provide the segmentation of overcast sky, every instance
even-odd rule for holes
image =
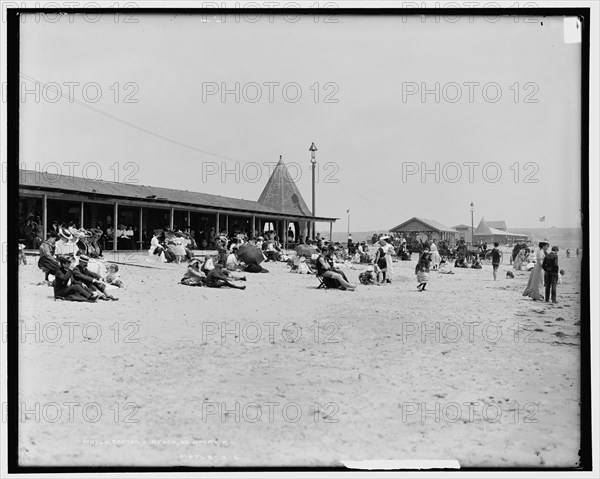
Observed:
[[[23,86],[29,90],[21,106],[21,165],[56,172],[51,163],[58,163],[66,175],[71,161],[75,175],[81,177],[85,164],[88,177],[191,190],[257,200],[273,166],[282,154],[307,204],[311,205],[310,146],[314,141],[318,149],[317,215],[343,218],[333,230],[346,231],[346,210],[351,209],[353,231],[388,229],[416,215],[449,225],[470,224],[469,203],[475,202],[475,219],[505,220],[509,227],[540,227],[539,217],[546,216],[548,226],[571,227],[580,226],[580,43],[564,43],[563,18],[517,19],[461,19],[455,24],[430,17],[338,16],[328,24],[323,17],[271,18],[266,14],[253,24],[255,18],[190,15],[136,15],[130,18],[70,16],[43,18],[27,15],[21,25],[21,68]],[[422,98],[423,86],[432,92]],[[58,87],[65,96],[56,100]],[[231,92],[222,97],[223,86]],[[423,167],[431,171],[424,178]]]

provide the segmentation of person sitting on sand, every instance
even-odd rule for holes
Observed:
[[[206,255],[203,263],[200,270],[206,275],[208,275],[208,273],[214,269],[216,262],[216,257],[215,255],[214,259],[212,255]]]
[[[200,259],[193,259],[188,265],[188,267],[183,277],[180,281],[181,284],[189,286],[205,286],[207,279],[206,275],[200,271]]]
[[[455,262],[454,267],[457,268],[468,268],[469,266],[467,265],[465,256],[461,254],[459,254],[459,255]]]
[[[263,252],[266,257],[265,263],[266,262],[273,261],[277,261],[279,257],[279,253],[276,249],[274,241],[270,240],[270,241],[264,243],[263,248]]]
[[[89,257],[85,255],[80,255],[78,264],[73,268],[72,268],[74,280],[81,283],[86,286],[92,292],[98,291],[102,294],[97,295],[99,299],[107,301],[109,300],[116,301],[119,299],[106,292],[106,285],[101,280],[101,276],[92,272],[87,268],[89,260]]]
[[[108,271],[104,279],[106,283],[117,287],[122,288],[123,284],[120,278],[119,268],[117,264],[111,264],[108,269]]]
[[[60,268],[60,264],[54,256],[54,248],[56,237],[54,234],[49,232],[46,240],[40,245],[39,254],[38,266],[45,274],[44,281],[48,282],[49,274],[56,275],[56,271]]]
[[[472,269],[482,269],[482,266],[480,260],[478,256],[475,256],[473,260],[473,262],[471,266]]]
[[[73,257],[66,256],[62,256],[58,259],[60,266],[55,274],[54,287],[54,294],[55,298],[61,298],[73,301],[82,301],[95,302],[101,294],[99,291],[92,291],[87,288],[81,283],[74,279],[73,269],[75,268],[75,261]]]
[[[335,280],[344,290],[354,291],[355,286],[349,283],[343,272],[334,268],[333,258],[335,251],[335,247],[331,245],[327,247],[327,252],[319,256],[317,262],[317,274],[326,279]]]
[[[450,265],[446,260],[447,259],[443,258],[438,268],[438,271],[442,274],[454,274]]]
[[[236,248],[232,248],[231,251],[227,257],[226,264],[226,266],[227,270],[232,271],[236,271],[240,270],[240,262],[239,264],[237,253],[238,255],[238,249]]]
[[[368,285],[378,284],[377,281],[377,276],[374,270],[374,266],[373,265],[369,265],[365,271],[359,274],[359,280],[361,284]]]
[[[208,273],[206,280],[207,286],[213,288],[229,287],[231,288],[244,290],[246,287],[245,285],[241,286],[236,285],[229,280],[230,272],[227,270],[222,268],[221,264],[217,263],[213,269]]]
[[[148,251],[150,255],[157,255],[162,263],[168,261],[166,257],[165,249],[161,243],[162,230],[158,229],[154,229],[154,234],[152,238],[150,243],[150,247]]]
[[[311,267],[306,261],[306,257],[302,256],[298,259],[297,272],[300,274],[314,274],[314,272]]]

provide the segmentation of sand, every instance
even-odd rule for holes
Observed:
[[[580,259],[560,257],[560,266],[568,272],[558,290],[559,305],[540,303],[522,297],[529,273],[516,271],[514,280],[504,278],[509,265],[501,266],[498,282],[492,281],[491,265],[479,270],[456,270],[453,276],[433,272],[426,293],[417,291],[413,262],[395,263],[396,276],[392,285],[358,286],[355,292],[316,289],[317,278],[289,273],[285,263],[265,263],[271,274],[249,274],[246,291],[186,287],[178,284],[186,265],[148,263],[143,253],[116,258],[139,266],[120,265],[125,288],[114,293],[121,301],[93,304],[53,301],[51,288],[38,284],[43,277],[32,257],[20,270],[20,321],[29,332],[20,342],[20,388],[21,410],[19,447],[20,465],[73,466],[105,465],[150,466],[338,466],[342,461],[457,459],[463,467],[552,466],[572,467],[578,464],[580,440]],[[354,284],[365,265],[346,272]]]

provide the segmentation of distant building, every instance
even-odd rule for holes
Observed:
[[[459,240],[463,240],[468,243],[472,243],[472,233],[471,226],[461,224],[459,225],[453,226],[452,228],[457,231],[456,239]]]
[[[512,243],[518,241],[528,241],[528,235],[516,233],[514,233],[507,231],[505,221],[486,221],[483,217],[474,232],[475,243],[483,242],[488,243],[492,243],[496,241],[502,244]],[[493,227],[492,224],[502,227],[500,228]]]
[[[497,221],[493,221],[489,220],[488,222],[487,220],[487,225],[491,228],[503,231],[507,231],[507,226],[505,221],[503,220]]]
[[[411,235],[415,235],[422,240],[447,240],[450,244],[454,244],[456,240],[457,231],[442,224],[436,221],[418,217],[414,217],[389,230],[394,233],[402,233],[408,236]]]

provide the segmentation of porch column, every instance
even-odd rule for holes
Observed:
[[[332,239],[332,223],[330,220],[329,225],[330,223],[329,234],[329,240],[331,243]]]
[[[226,236],[229,236],[229,216],[230,215],[226,214],[225,219],[226,219],[225,224]]]
[[[220,222],[220,214],[218,211],[216,214],[216,226],[215,230],[217,237],[220,232],[219,224]]]
[[[255,236],[256,232],[256,227],[255,229],[256,223],[256,217],[254,214],[252,217],[252,225],[251,238],[248,239],[250,239]]]
[[[170,229],[173,230],[174,224],[174,207],[171,207],[170,212]]]
[[[187,220],[187,228],[189,229],[189,233],[191,236],[191,213],[188,209]]]
[[[84,228],[84,203],[85,202],[81,201],[80,206],[80,228]]]
[[[42,214],[43,236],[43,238],[44,242],[47,238],[47,231],[48,227],[47,220],[47,195],[45,194],[43,195]]]
[[[287,246],[287,238],[288,220],[286,219],[283,220],[284,224],[284,228],[283,241],[283,246],[285,250]]]
[[[117,237],[118,215],[118,202],[115,202],[114,205],[113,227],[113,251],[117,251]]]
[[[143,248],[143,242],[142,244],[143,238],[142,234],[143,224],[143,207],[140,206],[139,211],[139,232],[138,239],[140,243],[140,250],[144,249]]]

